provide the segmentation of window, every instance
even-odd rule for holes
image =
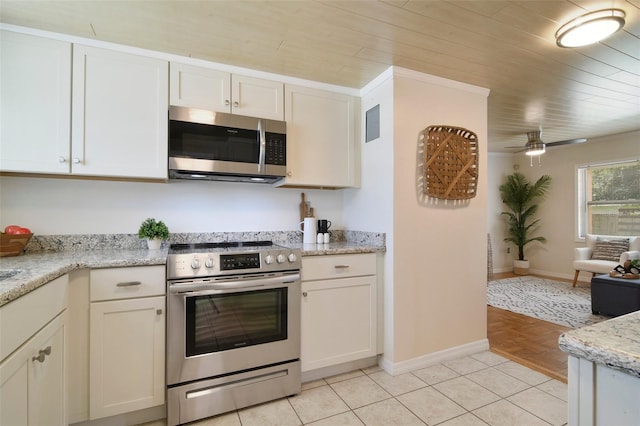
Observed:
[[[640,160],[635,159],[604,164],[593,164],[578,166],[577,170],[578,238],[584,238],[586,234],[615,235],[640,235]]]

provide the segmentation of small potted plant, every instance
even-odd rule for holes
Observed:
[[[147,218],[140,226],[138,233],[139,239],[147,239],[148,249],[156,250],[160,248],[162,241],[169,239],[169,231],[166,225],[161,221],[157,221],[153,218]]]

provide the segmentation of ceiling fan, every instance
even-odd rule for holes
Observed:
[[[515,152],[525,152],[526,155],[533,156],[538,156],[544,153],[547,147],[551,147],[581,143],[587,142],[587,138],[581,138],[545,143],[541,138],[542,130],[538,130],[527,132],[527,142],[524,147],[505,147],[508,148],[520,148],[520,150]]]

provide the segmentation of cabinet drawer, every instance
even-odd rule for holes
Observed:
[[[165,268],[162,264],[157,266],[145,266],[116,268],[94,269],[90,271],[90,301],[112,300],[162,295],[165,295]]]
[[[301,275],[303,281],[350,277],[355,276],[376,275],[376,256],[373,252],[366,254],[330,255],[322,256],[302,257],[302,270]]]
[[[68,275],[64,275],[4,306],[0,310],[0,361],[25,342],[67,307]]]

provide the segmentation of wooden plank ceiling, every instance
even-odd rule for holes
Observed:
[[[394,65],[491,89],[489,100],[489,150],[511,152],[503,147],[525,145],[527,131],[542,129],[545,142],[583,137],[589,138],[632,131],[640,129],[640,0],[511,0],[461,0],[313,1],[306,0],[284,1],[194,1],[190,0],[126,1],[49,1],[3,0],[0,12],[1,22],[161,51],[360,89],[390,66]],[[595,46],[563,50],[555,45],[554,33],[564,22],[589,11],[609,7],[622,8],[627,14],[625,29]]]

